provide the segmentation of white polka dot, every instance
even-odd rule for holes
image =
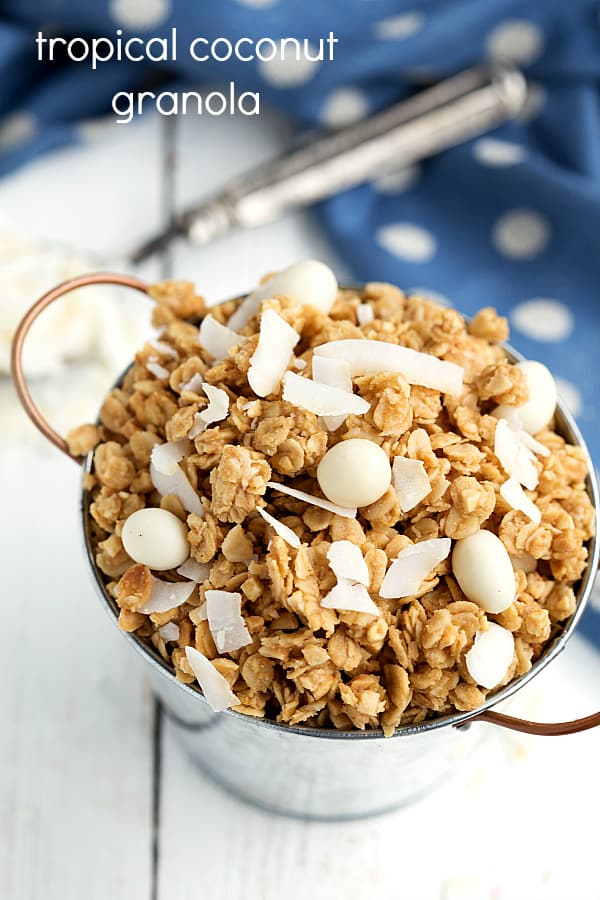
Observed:
[[[275,87],[289,88],[302,84],[310,80],[315,74],[321,60],[307,58],[303,52],[305,44],[301,43],[300,50],[290,44],[284,44],[280,52],[272,60],[258,60],[258,68],[264,80]],[[308,44],[308,53],[315,58],[318,54],[314,46]]]
[[[533,120],[544,110],[547,100],[547,93],[545,88],[540,84],[533,82],[529,82],[525,102],[516,120],[527,123]]]
[[[554,299],[542,298],[534,298],[518,304],[512,311],[510,317],[513,324],[518,330],[527,336],[539,341],[551,343],[563,341],[572,333],[574,326],[574,318],[569,308],[564,304]]]
[[[435,302],[445,307],[449,307],[453,306],[450,300],[444,295],[436,291],[426,287],[415,287],[408,289],[407,294],[410,296],[415,295]]]
[[[29,113],[23,112],[16,112],[0,120],[0,150],[7,150],[12,149],[24,143],[32,138],[35,134],[37,130],[37,123],[35,117]]]
[[[560,377],[556,377],[555,380],[559,397],[564,403],[574,417],[578,417],[583,410],[583,402],[581,394],[578,388],[569,381]]]
[[[506,62],[507,61],[524,65],[532,62],[540,56],[544,47],[544,36],[542,30],[532,22],[515,19],[502,22],[489,34],[487,41],[487,50],[490,57]]]
[[[363,92],[355,88],[350,87],[346,88],[338,88],[327,97],[321,111],[320,116],[322,123],[332,128],[339,128],[357,121],[368,115],[369,111],[368,101]]]
[[[526,155],[526,151],[524,147],[518,144],[513,143],[492,138],[482,138],[475,143],[473,148],[473,152],[477,160],[482,163],[494,167],[503,167],[513,165],[522,161]]]
[[[277,0],[236,0],[241,5],[254,8],[263,8],[272,6],[279,1]]]
[[[386,40],[394,40],[406,38],[418,32],[423,26],[425,21],[425,17],[423,13],[418,11],[413,11],[384,19],[375,23],[373,27],[374,34],[379,38]]]
[[[376,235],[377,242],[387,251],[393,255],[405,260],[418,263],[430,260],[434,255],[437,248],[436,241],[433,235],[421,226],[411,223],[394,223],[379,228]]]
[[[523,208],[510,210],[498,219],[493,228],[492,239],[498,251],[510,259],[527,260],[534,258],[546,249],[550,241],[551,231],[547,220],[534,210]]]
[[[110,0],[109,7],[109,12],[114,21],[120,26],[131,29],[148,29],[162,24],[171,12],[171,0]]]
[[[421,174],[421,167],[415,164],[396,171],[385,174],[373,182],[373,185],[378,192],[385,194],[399,194],[409,189],[417,183]]]

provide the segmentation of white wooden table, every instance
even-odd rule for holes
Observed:
[[[599,900],[596,821],[600,798],[597,762],[600,755],[600,731],[552,740],[491,733],[489,742],[455,779],[420,804],[380,819],[339,825],[310,824],[269,817],[224,793],[191,768],[175,741],[126,645],[97,603],[81,553],[78,519],[79,473],[74,465],[51,449],[19,440],[0,456],[1,561],[0,744],[0,896],[5,900],[245,900],[350,900],[380,897],[392,900],[562,900]],[[63,242],[109,256],[122,252],[166,219],[170,206],[205,194],[236,171],[275,152],[285,139],[285,124],[265,114],[259,121],[228,119],[180,121],[168,141],[164,121],[149,118],[128,126],[89,129],[86,144],[37,162],[0,183],[0,215],[47,241]],[[309,215],[295,215],[251,235],[239,233],[203,251],[177,244],[168,258],[143,268],[149,278],[164,270],[193,280],[212,301],[249,287],[265,271],[308,255],[319,256],[344,271]],[[564,718],[590,713],[600,701],[600,656],[576,636],[564,654],[518,697],[514,710],[542,718]]]

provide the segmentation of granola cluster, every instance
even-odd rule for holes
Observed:
[[[310,377],[314,347],[329,341],[367,338],[411,348],[464,366],[464,389],[459,398],[408,383],[403,374],[386,372],[354,378],[355,390],[371,404],[366,415],[348,415],[336,431],[328,431],[318,416],[283,400],[280,392],[259,399],[249,387],[247,373],[258,342],[259,313],[239,331],[246,339],[218,362],[200,345],[198,325],[206,309],[190,283],[168,282],[154,286],[154,325],[162,329],[159,344],[147,343],[120,384],[103,402],[98,426],[83,425],[69,435],[70,451],[80,455],[94,449],[94,467],[87,484],[95,560],[120,611],[119,626],[154,647],[184,683],[196,682],[184,648],[192,646],[209,659],[234,692],[239,712],[292,725],[383,730],[389,736],[397,727],[455,711],[477,709],[489,692],[474,682],[464,662],[476,634],[491,620],[514,633],[515,653],[503,684],[525,673],[575,609],[574,588],[586,565],[586,542],[593,534],[594,512],[585,488],[585,455],[549,428],[535,436],[551,453],[535,458],[540,482],[528,495],[542,512],[539,525],[508,505],[498,489],[507,476],[494,452],[495,418],[489,413],[498,403],[518,406],[528,400],[527,385],[498,342],[508,339],[507,321],[485,308],[468,325],[456,311],[382,283],[367,284],[361,291],[341,290],[329,315],[281,296],[264,302],[261,310],[273,309],[301,335],[288,368]],[[349,519],[267,488],[267,482],[280,482],[317,495],[316,468],[327,448],[356,436],[378,443],[391,460],[398,455],[423,462],[431,492],[409,512],[402,512],[394,487]],[[450,558],[437,565],[411,598],[383,600],[378,592],[390,564],[406,546],[431,538],[463,539],[483,527],[497,534],[513,559],[517,591],[511,607],[493,616],[465,597],[452,573]],[[125,520],[138,509],[161,506],[186,523],[191,559],[206,566],[207,577],[180,607],[148,615],[140,612],[151,592],[151,572],[128,557],[120,538]],[[178,496],[157,493],[149,469],[154,445],[188,438],[197,414],[210,403],[202,391],[187,387],[195,375],[226,392],[230,402],[227,417],[197,433],[180,465],[202,505],[202,514],[187,512]],[[337,582],[326,557],[332,542],[345,540],[360,548],[369,571],[369,593],[379,609],[379,616],[323,607],[321,601]],[[239,592],[250,644],[220,655],[203,608],[207,589]],[[256,512],[261,507],[293,531],[301,545],[293,548]],[[236,305],[232,301],[210,310],[225,325]],[[372,321],[358,325],[358,304],[372,307]],[[172,582],[182,578],[173,570],[160,576]]]

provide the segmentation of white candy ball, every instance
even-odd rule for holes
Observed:
[[[524,405],[517,407],[523,428],[530,434],[535,434],[544,428],[549,422],[554,414],[557,401],[557,391],[554,379],[548,368],[540,362],[529,360],[517,363],[517,367],[525,374],[529,390],[529,399]]]
[[[513,660],[515,645],[513,634],[507,629],[502,627],[495,623],[489,621],[487,631],[477,632],[472,648],[466,653],[465,660],[467,670],[476,683],[487,689],[493,688],[503,681]]]
[[[331,502],[344,507],[364,507],[374,502],[384,494],[391,482],[391,466],[388,457],[379,445],[369,440],[356,438],[340,442],[325,453],[320,462],[317,471],[317,478],[322,491]]]
[[[252,296],[261,300],[277,295],[286,295],[295,299],[299,304],[315,306],[325,313],[329,312],[336,299],[338,287],[335,275],[329,267],[320,261],[308,259],[294,264],[276,274],[256,290]]]
[[[132,513],[124,523],[121,537],[123,545],[128,555],[136,562],[158,571],[170,570],[179,566],[188,558],[190,549],[187,538],[187,528],[172,512],[159,508],[145,508]]]
[[[510,606],[515,599],[516,591],[515,577],[510,557],[501,540],[489,530],[479,530],[468,537],[457,541],[452,556],[452,569],[461,589],[466,596],[487,612],[494,614],[502,612]]]

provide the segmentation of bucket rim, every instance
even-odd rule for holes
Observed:
[[[556,431],[568,442],[579,447],[584,453],[588,469],[586,481],[587,491],[595,512],[594,534],[588,542],[588,561],[576,593],[576,608],[568,623],[562,628],[528,672],[488,696],[483,704],[473,710],[452,713],[417,724],[398,726],[392,735],[386,738],[381,728],[363,731],[315,728],[311,726],[290,725],[270,719],[254,717],[228,709],[213,715],[232,717],[245,726],[273,730],[280,734],[293,734],[299,737],[340,741],[355,740],[391,740],[436,730],[446,726],[466,727],[481,714],[510,698],[534,678],[563,651],[580,620],[591,594],[600,560],[600,536],[598,528],[598,514],[600,507],[600,490],[597,474],[583,435],[563,400],[558,398],[556,410]],[[84,549],[96,590],[104,608],[118,630],[155,671],[187,694],[209,707],[198,685],[188,684],[178,681],[171,667],[154,648],[132,633],[122,631],[117,624],[119,608],[105,586],[103,574],[97,565],[92,550],[90,530],[90,495],[84,485],[85,475],[92,472],[94,451],[90,451],[82,468],[83,473],[80,509]],[[511,362],[523,361],[527,358],[504,341],[502,346]],[[119,387],[133,362],[115,380],[113,387]]]

